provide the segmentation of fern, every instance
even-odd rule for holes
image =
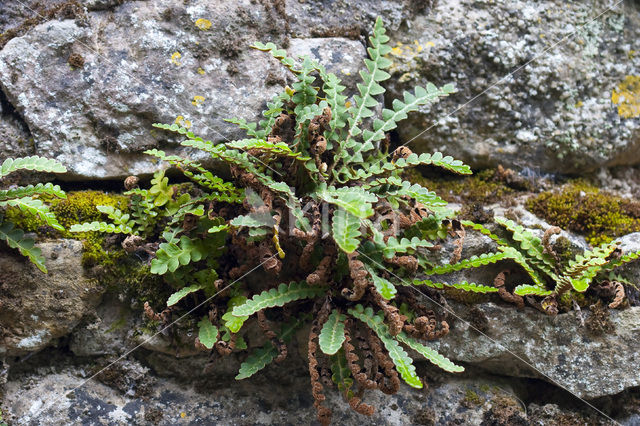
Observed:
[[[474,268],[497,262],[506,258],[507,254],[503,252],[498,252],[494,253],[484,253],[478,256],[473,256],[467,259],[464,259],[457,263],[441,265],[424,271],[424,275],[438,275],[445,274],[465,269]]]
[[[514,294],[521,296],[531,295],[542,296],[547,296],[553,293],[553,291],[547,290],[543,287],[538,286],[534,285],[528,285],[524,284],[526,285],[521,285],[517,286],[514,290]]]
[[[388,300],[393,299],[397,293],[397,290],[393,283],[384,278],[379,276],[372,267],[366,266],[367,271],[371,277],[375,288],[381,296]]]
[[[12,248],[18,249],[21,254],[26,257],[45,274],[47,271],[45,264],[45,260],[39,248],[35,246],[35,241],[30,238],[25,238],[24,233],[22,230],[14,228],[14,225],[10,222],[0,222],[0,239],[4,240]]]
[[[397,340],[405,344],[423,356],[432,363],[446,371],[454,373],[455,372],[463,372],[464,368],[453,363],[450,360],[433,349],[426,346],[420,343],[416,340],[410,337],[403,332],[401,332],[396,337]]]
[[[371,307],[364,308],[360,303],[353,308],[349,309],[350,314],[364,323],[373,330],[383,343],[398,372],[406,383],[415,388],[422,388],[423,385],[416,373],[413,361],[406,352],[394,338],[390,334],[387,326],[384,324],[382,316],[374,313]]]
[[[55,216],[44,203],[43,201],[28,196],[23,198],[4,200],[6,201],[0,201],[0,207],[8,206],[11,207],[17,207],[21,210],[30,214],[38,217],[49,226],[57,230],[62,231],[64,229],[57,220]]]
[[[469,283],[465,281],[458,283],[451,284],[447,283],[434,282],[428,279],[418,280],[417,279],[413,281],[413,285],[424,285],[429,287],[438,289],[451,288],[462,290],[469,292],[478,293],[488,293],[497,292],[499,288],[473,283]]]
[[[5,159],[0,167],[0,179],[3,178],[13,172],[20,170],[26,170],[55,173],[65,173],[67,170],[61,163],[53,159],[49,159],[37,156],[29,156],[31,157],[26,157],[14,159],[9,158]]]
[[[75,224],[70,227],[69,232],[90,232],[117,233],[131,234],[133,230],[131,227],[120,225],[116,225],[103,222],[94,221],[90,223]]]
[[[361,236],[360,228],[361,224],[360,219],[344,210],[338,208],[333,215],[332,228],[332,232],[333,238],[337,245],[346,253],[352,253],[357,249],[360,243],[359,237]]]
[[[278,354],[278,350],[270,341],[262,347],[256,350],[251,354],[247,358],[241,365],[239,373],[235,378],[237,380],[241,380],[252,376],[274,360]],[[294,320],[284,325],[283,326],[277,336],[285,342],[289,342],[294,333],[304,322],[300,320]]]
[[[218,329],[210,321],[208,317],[203,317],[198,323],[199,332],[198,333],[198,339],[202,345],[204,345],[208,349],[212,349],[218,339]]]
[[[233,309],[232,314],[238,317],[245,316],[249,316],[263,309],[284,305],[293,301],[308,298],[316,297],[324,293],[326,289],[320,286],[311,286],[303,282],[292,282],[288,285],[283,283],[279,285],[277,289],[274,288],[263,292],[246,301],[244,304],[237,306]]]
[[[541,239],[533,235],[521,226],[510,220],[499,217],[495,217],[494,220],[499,224],[503,226],[512,232],[514,240],[518,241],[523,252],[528,256],[528,260],[537,267],[549,275],[553,275],[554,262],[552,256],[544,252],[542,245]]]
[[[328,187],[321,187],[318,191],[318,197],[329,203],[336,205],[344,209],[351,214],[359,218],[364,219],[374,214],[372,204],[378,200],[377,196],[368,192],[360,187],[346,187],[336,188],[332,186]]]
[[[198,291],[204,288],[204,286],[200,284],[196,284],[186,287],[185,287],[174,293],[168,298],[167,303],[167,307],[173,306],[185,297],[190,294]]]
[[[0,190],[0,201],[4,201],[12,199],[37,196],[38,195],[47,195],[56,197],[66,199],[66,194],[58,185],[54,185],[50,183],[43,184],[39,183],[35,185],[29,185],[25,187],[21,187],[4,190]]]
[[[181,236],[179,243],[169,242],[160,244],[159,249],[156,254],[156,259],[152,259],[150,272],[154,274],[164,274],[168,271],[173,272],[180,266],[199,261],[203,257],[204,253],[201,245],[195,242],[186,236]]]
[[[338,310],[334,309],[323,326],[319,336],[319,344],[322,351],[323,352],[328,355],[335,355],[341,347],[344,341],[345,341],[344,324],[346,317],[339,312]]]

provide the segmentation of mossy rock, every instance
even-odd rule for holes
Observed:
[[[630,233],[640,231],[640,203],[619,197],[601,190],[581,180],[577,180],[564,185],[560,190],[544,192],[528,199],[526,206],[531,212],[543,218],[553,225],[585,235],[588,242],[593,246],[611,241],[620,236]]]

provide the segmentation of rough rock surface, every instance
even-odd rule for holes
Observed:
[[[455,83],[458,93],[435,105],[411,116],[398,130],[402,142],[412,141],[409,146],[418,152],[438,150],[465,160],[475,167],[502,165],[560,173],[576,173],[604,166],[636,164],[640,163],[640,121],[636,118],[623,118],[612,101],[612,94],[627,76],[637,76],[640,60],[633,47],[640,36],[640,8],[637,2],[627,2],[594,19],[615,4],[606,0],[590,2],[538,1],[492,1],[458,0],[436,2],[430,13],[417,15],[392,36],[393,72],[388,84],[390,100],[416,85]]]
[[[250,381],[222,382],[203,377],[186,384],[170,379],[150,376],[148,369],[133,361],[124,361],[112,373],[99,375],[97,380],[84,381],[91,371],[81,367],[67,367],[57,368],[45,375],[36,373],[22,374],[10,380],[5,387],[4,412],[5,418],[19,425],[54,424],[216,424],[317,424],[306,369],[293,367],[285,371],[282,366],[275,366],[260,373]],[[326,405],[333,409],[333,424],[358,425],[363,423],[375,425],[520,424],[531,424],[541,419],[570,417],[580,424],[608,425],[607,419],[590,412],[579,412],[548,405],[542,407],[532,404],[532,411],[528,413],[515,391],[504,378],[474,375],[465,377],[453,377],[444,382],[436,378],[428,390],[418,391],[403,385],[397,394],[388,396],[378,392],[367,394],[366,401],[377,408],[372,418],[364,417],[349,409],[337,393],[328,391]]]
[[[520,310],[488,303],[476,306],[473,315],[461,306],[453,307],[457,314],[474,322],[486,318],[485,336],[477,332],[476,327],[465,321],[456,321],[454,329],[442,339],[433,343],[433,347],[452,359],[473,364],[492,372],[519,377],[538,377],[556,384],[583,398],[591,399],[606,395],[614,395],[627,388],[640,386],[640,376],[629,373],[629,366],[636,364],[640,345],[637,336],[640,331],[640,307],[609,311],[613,331],[598,335],[581,326],[578,312],[573,312],[552,317],[531,308]],[[582,314],[588,317],[591,313],[587,311]]]
[[[14,356],[40,350],[45,347],[54,339],[67,335],[80,321],[82,317],[97,306],[101,299],[103,290],[97,282],[85,277],[81,261],[82,242],[74,240],[61,240],[52,242],[45,242],[38,244],[45,258],[49,274],[44,274],[25,259],[13,252],[0,251],[0,327],[2,334],[0,348],[0,356]]]
[[[36,26],[23,36],[11,39],[0,53],[0,87],[27,124],[35,141],[36,153],[56,157],[66,165],[70,173],[65,178],[111,178],[154,171],[158,165],[141,152],[150,148],[171,149],[177,146],[168,135],[151,127],[154,122],[172,123],[178,121],[206,139],[223,141],[243,136],[237,127],[222,120],[233,117],[256,119],[265,102],[278,92],[291,77],[283,67],[265,53],[252,50],[248,46],[256,41],[273,41],[285,47],[284,19],[271,3],[257,4],[248,0],[214,2],[196,1],[183,8],[168,0],[155,0],[146,2],[126,2],[110,10],[78,13],[74,19],[54,20]],[[355,77],[365,52],[362,43],[339,38],[292,40],[291,45],[297,52],[311,52],[318,55],[328,68]]]

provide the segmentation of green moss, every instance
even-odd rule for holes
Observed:
[[[546,219],[549,223],[584,235],[589,243],[595,246],[612,240],[617,237],[633,232],[640,231],[640,203],[625,199],[600,190],[581,180],[576,180],[565,185],[558,191],[548,191],[530,198],[527,202],[527,208],[535,214]]]
[[[413,183],[417,183],[433,191],[448,202],[478,203],[489,204],[496,202],[506,196],[513,195],[516,191],[505,184],[498,176],[496,170],[490,169],[482,170],[469,177],[447,177],[429,178],[424,176],[416,169],[411,169],[404,173],[403,177]]]
[[[482,405],[485,401],[483,398],[478,395],[475,391],[471,389],[467,389],[465,394],[465,398],[463,400],[463,404],[468,407],[474,406],[478,406]]]
[[[61,225],[65,227],[64,231],[59,232],[47,227],[43,221],[34,215],[23,212],[17,208],[11,208],[7,210],[6,217],[18,227],[28,232],[35,232],[42,236],[68,238],[82,240],[84,249],[82,261],[83,265],[88,267],[100,264],[105,265],[113,265],[120,261],[123,255],[120,249],[111,253],[104,249],[104,236],[98,233],[73,233],[68,230],[72,225],[85,222],[104,220],[104,216],[95,207],[99,205],[107,205],[116,207],[126,212],[128,208],[128,197],[117,194],[109,194],[99,191],[76,191],[67,193],[67,199],[52,198],[47,200]]]

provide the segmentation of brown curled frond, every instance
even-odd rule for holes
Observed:
[[[215,343],[215,347],[219,354],[223,356],[226,356],[230,354],[235,348],[237,336],[236,334],[231,334],[231,336],[229,342],[226,342],[221,340]]]
[[[507,276],[512,272],[509,270],[503,270],[495,277],[494,282],[494,287],[498,287],[498,294],[502,300],[506,301],[506,302],[515,304],[519,309],[524,307],[524,300],[522,296],[516,295],[508,291],[505,287],[506,276]]]
[[[556,226],[552,226],[546,230],[544,234],[542,239],[542,243],[544,248],[543,252],[556,256],[557,256],[551,244],[550,240],[552,236],[561,233],[561,228]]]
[[[450,264],[456,263],[460,261],[462,254],[463,246],[466,233],[465,230],[460,221],[456,220],[451,220],[451,231],[453,235],[457,237],[454,241],[455,248],[453,252],[451,257]]]
[[[268,241],[269,240],[262,240],[259,246],[260,254],[260,261],[264,269],[272,274],[277,275],[280,273],[282,267],[282,263],[278,256],[272,252],[272,248]]]
[[[558,303],[555,295],[552,294],[544,298],[541,302],[541,306],[544,312],[549,315],[554,316],[558,314]]]
[[[551,244],[550,240],[552,236],[561,233],[561,228],[556,226],[552,226],[546,230],[543,236],[542,240],[543,248],[544,246],[543,253],[550,254],[555,259],[556,269],[560,267],[560,259],[558,255],[553,248]]]
[[[368,273],[363,263],[357,259],[357,253],[355,252],[347,255],[351,278],[353,282],[353,289],[343,288],[341,294],[350,301],[357,301],[361,299],[370,283],[368,279],[367,280]]]
[[[328,309],[323,309],[329,304],[326,302],[313,322],[309,335],[308,344],[308,350],[309,370],[312,389],[312,395],[314,399],[314,404],[319,422],[323,425],[329,425],[331,420],[332,413],[330,409],[322,405],[326,398],[323,392],[323,387],[320,381],[320,375],[318,371],[318,362],[316,357],[317,349],[317,345],[316,341],[318,337],[319,333],[320,324],[326,322],[328,314]]]
[[[311,285],[319,285],[327,283],[332,271],[331,266],[333,259],[333,255],[326,255],[320,262],[315,270],[310,274],[306,277],[306,282]]]
[[[409,157],[412,153],[411,149],[405,146],[400,146],[393,151],[392,156],[392,162],[395,162],[399,159],[405,159]]]
[[[125,239],[121,244],[122,248],[128,253],[132,253],[136,251],[141,248],[144,243],[144,239],[142,237],[135,235],[128,235]]]
[[[377,290],[373,290],[372,293],[375,301],[378,306],[382,309],[389,324],[389,331],[392,336],[398,335],[402,330],[405,324],[407,317],[404,315],[400,314],[398,308],[392,305],[388,304],[384,298],[380,294]]]
[[[366,374],[362,370],[358,363],[359,359],[355,351],[355,347],[351,343],[351,335],[349,329],[352,323],[349,319],[345,325],[345,340],[343,343],[343,347],[348,368],[349,368],[357,384],[364,389],[374,389],[378,386],[374,381],[368,378]]]
[[[143,307],[145,316],[150,320],[155,321],[163,321],[163,317],[159,314],[154,311],[149,304],[149,302],[145,302]]]
[[[279,355],[275,358],[275,362],[282,362],[286,357],[288,353],[286,344],[283,340],[278,338],[275,332],[272,330],[264,312],[264,310],[259,310],[257,314],[258,325],[265,334],[271,341],[274,346],[278,349]]]
[[[368,416],[372,416],[375,411],[374,407],[363,402],[360,397],[354,395],[347,399],[349,406],[355,411],[360,414]]]
[[[411,273],[415,273],[419,265],[416,257],[408,255],[403,256],[395,256],[390,259],[383,259],[388,263],[401,267],[405,269]]]
[[[622,303],[625,297],[625,290],[623,284],[619,282],[615,281],[613,282],[614,288],[614,295],[615,293],[614,299],[608,306],[612,309],[619,307]]]
[[[378,388],[384,393],[390,395],[398,392],[400,385],[400,379],[392,361],[387,353],[383,350],[381,341],[379,339],[369,328],[368,331],[368,341],[371,348],[377,361],[379,369],[383,371],[376,374],[376,381]]]
[[[124,184],[125,189],[128,191],[138,187],[139,185],[139,178],[136,176],[130,176],[125,179]]]

